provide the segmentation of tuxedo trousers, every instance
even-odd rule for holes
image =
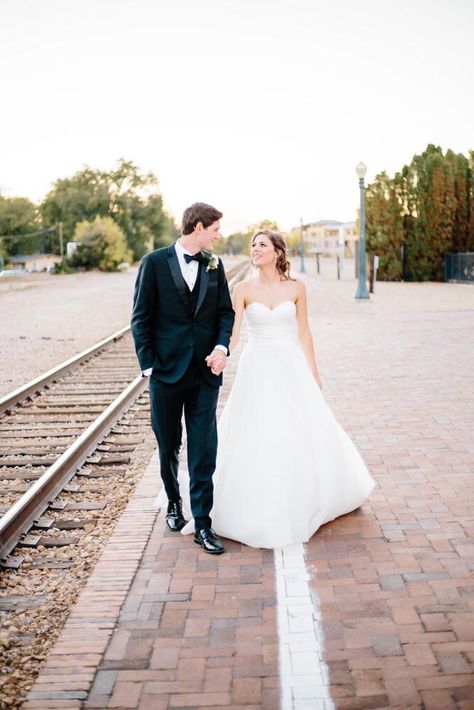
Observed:
[[[150,378],[151,423],[158,443],[161,475],[168,499],[171,503],[180,500],[178,477],[179,456],[182,440],[182,422],[183,412],[186,427],[188,468],[190,481],[190,501],[196,529],[211,527],[210,513],[213,503],[213,486],[212,477],[216,466],[217,443],[216,409],[219,390],[205,381],[195,355],[184,375],[175,383],[161,382],[153,373]]]

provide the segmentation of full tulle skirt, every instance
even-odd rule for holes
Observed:
[[[255,547],[275,548],[298,542],[308,541],[321,525],[358,508],[373,490],[374,483],[356,447],[334,417],[313,377],[303,353],[294,338],[280,339],[249,343],[242,352],[233,386],[218,424],[218,452],[214,483],[213,529],[220,535]],[[180,471],[180,487],[185,509],[189,512],[189,497],[187,473]],[[182,532],[186,534],[195,530],[192,519]],[[163,493],[158,497],[157,505],[164,505],[167,496]]]

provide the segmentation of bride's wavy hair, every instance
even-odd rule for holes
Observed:
[[[286,280],[295,280],[290,275],[290,264],[286,242],[284,236],[278,232],[264,229],[256,231],[253,236],[251,244],[253,245],[254,241],[259,235],[263,235],[269,238],[277,254],[277,258],[275,264],[276,269],[282,278]]]

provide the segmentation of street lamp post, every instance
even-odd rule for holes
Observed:
[[[304,227],[302,218],[300,218],[300,256],[301,258],[300,273],[305,273],[304,254],[304,240],[303,231]]]
[[[340,226],[338,228],[338,250],[337,257],[338,263],[337,274],[338,280],[343,279],[344,263],[345,247],[344,232],[344,228]]]
[[[364,178],[366,174],[367,166],[363,162],[359,162],[356,168],[356,172],[359,179],[360,195],[360,223],[359,246],[359,265],[358,282],[355,299],[368,299],[370,298],[366,283],[366,264],[365,241],[365,195]]]

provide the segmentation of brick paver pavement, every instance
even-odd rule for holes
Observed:
[[[309,262],[307,280],[316,347],[326,397],[335,414],[361,450],[378,485],[364,507],[323,527],[304,548],[308,594],[297,576],[279,577],[295,550],[274,554],[228,542],[226,554],[216,559],[204,554],[190,539],[166,533],[163,520],[150,505],[157,490],[157,464],[153,460],[48,659],[24,708],[239,708],[276,710],[280,706],[306,709],[424,708],[431,710],[474,708],[474,477],[473,333],[474,287],[451,284],[378,284],[371,302],[354,302],[355,280],[334,281],[335,263],[327,262],[318,278]],[[285,589],[302,611],[287,635],[281,623],[281,605]],[[286,680],[284,660],[289,654],[291,679]]]

